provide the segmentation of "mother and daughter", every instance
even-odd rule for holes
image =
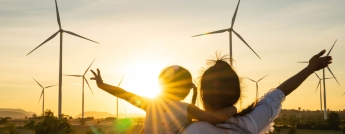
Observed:
[[[99,69],[97,69],[97,73],[91,70],[94,76],[92,79],[96,81],[98,87],[110,94],[125,100],[135,106],[146,111],[146,116],[144,129],[143,133],[148,134],[174,134],[178,133],[185,134],[192,134],[197,133],[204,134],[221,133],[219,134],[247,133],[252,134],[265,133],[270,130],[274,120],[279,114],[281,108],[281,104],[285,97],[293,91],[310,75],[315,71],[319,70],[326,67],[333,62],[330,56],[321,57],[326,51],[324,50],[310,58],[308,66],[275,88],[270,91],[255,104],[253,103],[245,109],[238,113],[235,105],[241,97],[240,81],[238,76],[232,67],[227,63],[225,58],[218,59],[213,61],[213,65],[202,74],[200,84],[200,93],[205,111],[200,109],[194,105],[197,94],[197,89],[193,82],[190,72],[186,69],[178,65],[170,66],[164,69],[158,77],[159,82],[161,86],[161,94],[155,98],[147,98],[129,92],[119,87],[109,85],[103,82]],[[189,93],[193,89],[193,95],[191,104],[181,102]],[[192,119],[198,120],[192,123]],[[148,87],[143,89],[150,89]]]

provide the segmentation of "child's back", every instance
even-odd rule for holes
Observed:
[[[145,134],[160,133],[168,134],[171,133],[175,133],[181,128],[189,122],[187,110],[188,104],[186,103],[175,100],[160,98],[156,98],[149,101],[146,108],[145,131],[144,129]]]

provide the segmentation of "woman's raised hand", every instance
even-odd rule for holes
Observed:
[[[326,51],[327,50],[322,50],[322,51],[312,57],[309,61],[308,69],[309,68],[313,70],[313,71],[317,71],[326,67],[330,64],[332,63],[332,58],[331,56],[327,56],[321,57]]]
[[[97,85],[100,86],[98,85],[103,84],[103,81],[101,76],[100,71],[101,70],[97,69],[97,75],[92,69],[91,72],[93,73],[94,77],[90,78],[92,80],[96,80]]]

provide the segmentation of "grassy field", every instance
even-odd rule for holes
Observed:
[[[297,129],[296,134],[344,134],[340,131],[328,130],[309,130],[301,129]],[[268,134],[289,134],[288,131],[289,133],[289,129],[282,129],[280,133],[278,132],[272,132]]]
[[[87,131],[91,129],[96,130],[100,128],[101,129],[106,133],[104,134],[121,134],[119,133],[113,133],[113,129],[112,126],[106,125],[94,125],[96,126],[90,125],[81,126],[79,125],[73,125],[74,131],[75,129],[75,134],[85,134],[86,132]],[[125,133],[121,133],[124,134],[140,134],[141,131],[143,127],[142,125],[135,125],[128,131]],[[33,134],[32,131],[30,131],[24,128],[20,127],[17,128],[17,129],[20,133],[21,134]]]

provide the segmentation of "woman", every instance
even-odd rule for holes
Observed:
[[[323,50],[311,58],[307,67],[302,70],[298,73],[287,80],[276,88],[271,90],[256,103],[251,104],[250,106],[241,112],[227,120],[227,121],[221,124],[213,125],[202,121],[193,123],[189,125],[180,131],[181,134],[205,134],[218,133],[223,134],[246,133],[255,134],[260,133],[265,133],[272,129],[274,119],[278,116],[281,108],[281,104],[285,97],[293,91],[310,75],[315,71],[319,70],[326,67],[333,62],[331,56],[320,57],[327,51]],[[226,107],[235,105],[240,98],[241,91],[239,78],[235,72],[227,62],[223,61],[224,59],[216,60],[214,65],[207,69],[202,76],[201,81],[201,96],[205,110],[213,112]]]

